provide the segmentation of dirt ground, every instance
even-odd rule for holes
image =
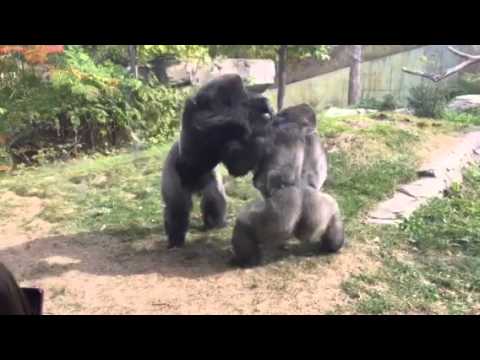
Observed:
[[[296,264],[270,265],[256,269],[242,270],[229,268],[226,264],[228,253],[213,246],[195,242],[180,250],[166,251],[164,238],[154,237],[148,239],[146,250],[131,254],[120,240],[110,236],[95,234],[52,234],[52,225],[37,218],[43,207],[43,201],[38,198],[23,198],[9,192],[4,194],[0,200],[11,205],[10,216],[0,223],[0,259],[12,270],[23,286],[37,286],[46,290],[45,309],[46,314],[322,314],[335,310],[336,305],[344,303],[346,299],[339,285],[353,273],[372,269],[376,265],[365,252],[350,246],[337,256],[321,259],[313,258],[301,261]]]
[[[44,199],[20,197],[10,192],[0,194],[0,203],[7,204],[8,214],[0,216],[0,260],[12,270],[22,286],[35,286],[43,288],[46,294],[44,310],[46,314],[323,314],[335,311],[336,307],[349,301],[340,284],[354,274],[373,270],[380,264],[369,255],[375,245],[350,243],[341,253],[334,256],[305,258],[246,270],[233,269],[226,265],[229,255],[228,251],[206,242],[189,243],[183,250],[166,251],[166,240],[160,236],[152,236],[141,251],[134,252],[121,239],[103,234],[57,234],[53,226],[38,217],[45,205]],[[432,144],[426,146],[425,159],[436,149],[454,145],[457,141],[452,136],[432,138]]]

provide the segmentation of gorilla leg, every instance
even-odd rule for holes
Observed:
[[[331,253],[335,253],[339,251],[345,244],[345,236],[343,222],[341,218],[339,213],[336,213],[331,219],[325,232],[322,237],[320,248],[321,251]]]
[[[165,201],[166,205],[165,210],[165,227],[168,238],[168,248],[183,247],[188,229],[190,214],[192,207],[191,193],[182,192],[177,194],[179,195],[174,202]]]
[[[255,230],[249,222],[248,215],[245,217],[239,217],[235,225],[233,233],[232,242],[233,250],[235,255],[231,262],[232,265],[244,267],[251,267],[258,266],[261,261],[261,252],[258,240],[255,235]]]
[[[221,178],[217,174],[216,172],[213,172],[208,175],[209,178],[206,186],[202,191],[202,199],[201,206],[205,230],[224,227],[227,225],[226,218],[227,203],[224,189]]]
[[[192,206],[192,191],[183,186],[175,165],[179,156],[179,148],[177,143],[172,148],[167,158],[162,175],[162,196],[165,204],[164,215],[164,222],[165,228],[168,238],[168,248],[184,246],[186,234],[189,226],[189,219]]]
[[[270,198],[255,203],[241,212],[237,219],[234,230],[232,240],[232,244],[235,256],[233,263],[240,266],[256,266],[260,264],[262,256],[261,248],[275,248],[284,243],[292,237],[296,225],[300,217],[301,213],[302,196],[301,191],[294,187],[290,187],[278,191]]]

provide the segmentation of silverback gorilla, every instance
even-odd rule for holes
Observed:
[[[232,263],[241,266],[255,266],[261,264],[261,247],[269,247],[280,246],[286,241],[293,237],[302,241],[316,243],[319,251],[336,252],[342,248],[345,242],[343,223],[337,202],[330,196],[317,190],[318,182],[311,183],[303,178],[308,176],[308,167],[314,167],[323,160],[313,157],[306,162],[308,143],[307,139],[311,134],[311,126],[307,126],[300,121],[286,121],[282,118],[280,113],[267,137],[261,161],[255,171],[256,187],[258,183],[264,199],[256,202],[242,210],[238,217],[234,228],[232,240],[234,255]]]
[[[182,121],[182,128],[180,140],[174,144],[167,158],[162,175],[162,194],[165,205],[165,216],[164,220],[169,248],[184,246],[192,204],[192,195],[199,192],[202,196],[201,207],[205,229],[223,227],[226,223],[226,201],[223,186],[213,169],[222,161],[232,176],[243,176],[252,170],[258,158],[257,152],[260,147],[257,140],[264,134],[264,129],[271,119],[273,112],[266,98],[249,92],[245,89],[242,79],[237,75],[224,75],[208,83],[199,90],[196,95],[186,101]]]

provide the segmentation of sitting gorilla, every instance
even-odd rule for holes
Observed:
[[[255,266],[261,263],[261,247],[281,246],[285,242],[293,237],[303,241],[316,243],[320,251],[337,252],[342,248],[345,242],[343,223],[337,202],[330,196],[319,191],[313,186],[301,180],[305,173],[304,166],[310,166],[304,161],[310,130],[297,122],[290,122],[281,126],[273,127],[272,131],[267,137],[261,162],[255,173],[255,178],[261,180],[264,199],[256,202],[243,210],[238,217],[233,232],[232,243],[234,254],[233,264],[244,266]]]
[[[216,175],[214,169],[220,162],[224,163],[232,176],[243,176],[253,169],[258,157],[257,153],[260,148],[256,139],[264,135],[263,129],[269,123],[273,113],[267,99],[259,95],[247,92],[240,77],[236,75],[224,75],[208,83],[200,89],[195,96],[187,100],[183,115],[180,141],[174,144],[167,158],[162,175],[162,194],[165,204],[165,227],[168,238],[168,248],[183,247],[189,224],[189,218],[192,206],[192,194],[201,192],[202,198],[201,206],[205,230],[226,225],[226,204],[225,193],[221,181]]]

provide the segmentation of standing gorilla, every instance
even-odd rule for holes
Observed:
[[[194,97],[187,100],[183,115],[180,141],[174,144],[167,158],[162,175],[162,194],[165,205],[165,227],[168,238],[168,248],[183,247],[188,229],[190,213],[192,208],[192,195],[199,192],[202,196],[201,207],[205,229],[223,227],[226,223],[226,201],[223,186],[214,169],[219,163],[223,162],[232,176],[243,176],[253,169],[257,159],[259,138],[264,135],[264,129],[269,122],[273,113],[267,99],[261,96],[247,92],[240,77],[236,75],[224,75],[203,86]]]
[[[337,252],[342,248],[345,242],[343,222],[337,202],[330,196],[319,191],[313,186],[302,180],[305,173],[304,166],[309,166],[313,164],[305,163],[305,159],[309,130],[297,122],[290,122],[281,126],[274,127],[265,144],[264,154],[259,166],[255,172],[255,179],[261,179],[262,188],[265,198],[247,207],[239,214],[233,231],[232,244],[234,252],[233,264],[244,266],[257,266],[261,261],[261,247],[268,247],[281,245],[292,237],[308,242],[316,243],[320,251]]]

